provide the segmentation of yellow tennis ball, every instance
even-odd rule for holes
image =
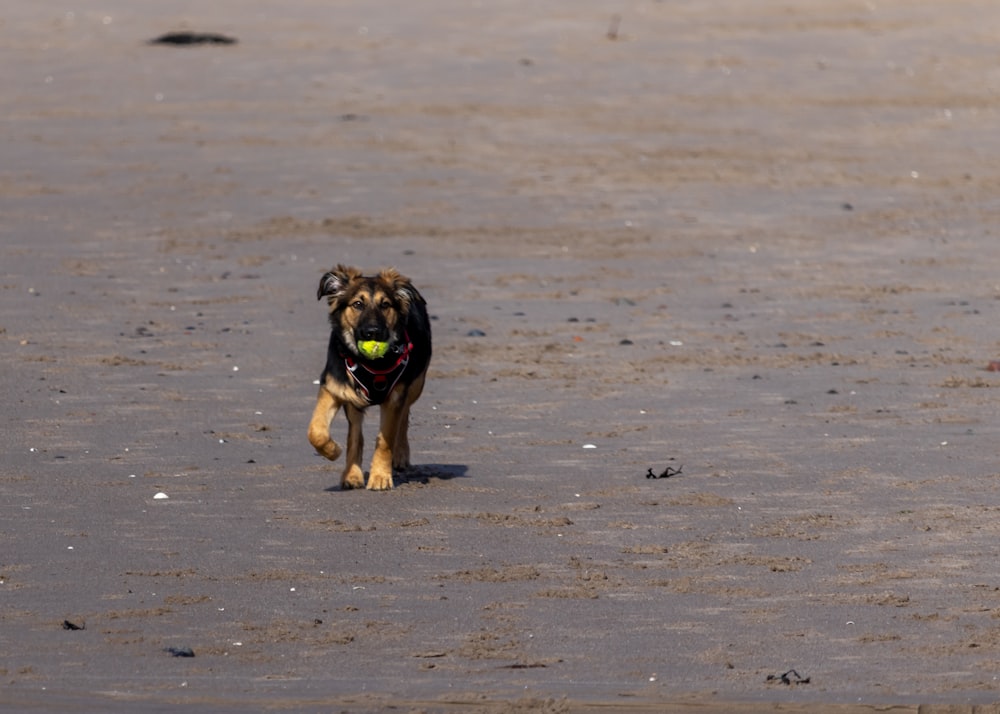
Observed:
[[[356,343],[360,354],[368,359],[373,360],[383,357],[387,352],[389,347],[389,343],[380,341],[369,340]]]

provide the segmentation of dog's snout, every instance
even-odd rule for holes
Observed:
[[[380,340],[383,336],[384,330],[380,328],[380,326],[372,324],[373,325],[366,325],[360,329],[361,337],[364,340]]]

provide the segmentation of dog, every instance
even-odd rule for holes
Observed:
[[[405,471],[411,468],[408,433],[410,407],[421,396],[432,352],[430,323],[425,301],[409,280],[393,268],[383,269],[375,276],[365,276],[356,268],[338,265],[320,278],[316,299],[327,298],[331,328],[326,365],[321,377],[318,398],[308,429],[309,441],[319,454],[332,461],[338,458],[343,449],[330,436],[330,424],[340,408],[344,408],[348,424],[346,463],[341,480],[342,489],[364,488],[365,480],[361,465],[364,440],[362,430],[365,411],[369,406],[380,405],[380,425],[367,483],[369,490],[387,490],[393,488],[393,470]],[[374,359],[363,354],[358,344],[369,341],[389,344],[385,354]]]

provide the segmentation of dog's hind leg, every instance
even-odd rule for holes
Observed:
[[[316,405],[308,429],[308,438],[318,453],[330,460],[336,460],[341,453],[341,447],[330,437],[330,425],[339,408],[339,404],[330,392],[321,386],[319,392]]]
[[[402,409],[399,418],[395,440],[395,444],[392,450],[392,467],[394,471],[406,471],[411,468],[408,439],[409,407],[407,403]]]
[[[349,424],[348,429],[346,462],[341,484],[343,489],[354,488],[361,488],[365,487],[364,476],[361,465],[364,442],[363,433],[363,427],[364,411],[348,403],[345,407],[345,414]]]
[[[394,446],[392,452],[392,466],[394,470],[403,471],[411,469],[410,452],[408,437],[409,418],[411,405],[421,396],[426,375],[426,370],[409,387],[405,395],[405,400],[399,416]]]

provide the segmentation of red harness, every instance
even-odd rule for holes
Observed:
[[[404,347],[395,363],[387,369],[375,369],[367,364],[355,361],[352,357],[344,357],[346,368],[355,385],[356,390],[370,405],[380,405],[385,399],[399,380],[408,364],[413,345],[409,338],[408,334],[404,334],[406,342]]]

